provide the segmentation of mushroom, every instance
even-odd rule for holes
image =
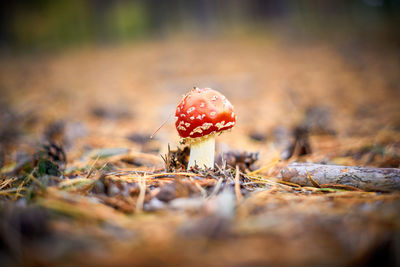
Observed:
[[[195,88],[185,95],[176,107],[175,118],[175,126],[180,136],[191,146],[189,163],[188,164],[188,169],[196,165],[202,168],[214,168],[215,138],[215,134],[220,133],[232,128],[236,123],[237,116],[235,114],[232,104],[220,93],[210,88]]]

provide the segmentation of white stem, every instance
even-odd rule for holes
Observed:
[[[214,168],[214,164],[215,144],[215,137],[214,135],[210,135],[209,137],[200,141],[191,144],[190,155],[188,166],[188,170],[196,165],[200,168]]]

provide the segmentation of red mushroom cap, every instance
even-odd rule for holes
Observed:
[[[221,93],[209,88],[194,88],[187,94],[182,99],[177,106],[175,114],[175,125],[179,134],[183,138],[197,138],[206,136],[210,134],[221,132],[232,128],[236,123],[236,117],[232,104]]]

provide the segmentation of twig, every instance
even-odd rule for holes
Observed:
[[[281,173],[282,180],[287,182],[296,183],[303,186],[309,186],[314,185],[313,181],[322,187],[325,184],[339,184],[354,187],[368,191],[400,191],[400,169],[392,168],[381,168],[359,167],[350,166],[330,165],[307,163],[292,163],[282,170]],[[312,180],[310,178],[312,174]]]

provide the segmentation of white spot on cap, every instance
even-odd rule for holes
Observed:
[[[191,116],[190,119],[193,120],[196,118],[193,116]]]
[[[185,130],[187,129],[183,126],[180,125],[176,128],[179,130],[187,131]]]
[[[203,132],[202,127],[203,126],[199,126],[194,129],[193,130],[189,135],[193,135],[195,132],[196,134],[196,132],[201,134]]]
[[[175,122],[177,122],[178,118],[176,115],[174,118]]]
[[[196,118],[200,120],[202,119],[202,115],[198,115]]]
[[[232,119],[233,118],[234,118],[235,115],[233,111],[231,114]]]
[[[190,127],[190,123],[185,123],[186,128],[187,127]]]
[[[225,121],[222,121],[220,122],[215,125],[218,129],[219,130],[223,128],[228,128],[226,127],[234,126],[235,124],[235,122],[227,122],[225,125]]]
[[[224,127],[225,121],[222,121],[215,124],[215,125],[218,129],[218,130]]]
[[[187,114],[191,114],[190,113],[195,110],[195,107],[191,107],[187,110]]]
[[[213,124],[211,123],[205,123],[201,126],[203,130],[206,130],[210,128]]]
[[[182,117],[186,117],[186,115],[184,114],[179,115]]]
[[[214,111],[210,113],[211,116],[215,116],[216,115],[216,111],[215,113]]]
[[[189,134],[192,135],[195,133],[200,133],[200,134],[207,130],[212,126],[214,125],[211,123],[204,123],[203,125],[199,126],[192,130],[193,131]]]
[[[200,105],[200,107],[205,107],[205,103],[203,102],[201,102]]]
[[[212,96],[211,100],[214,101],[215,101],[219,98],[217,97],[219,96],[216,95]]]

